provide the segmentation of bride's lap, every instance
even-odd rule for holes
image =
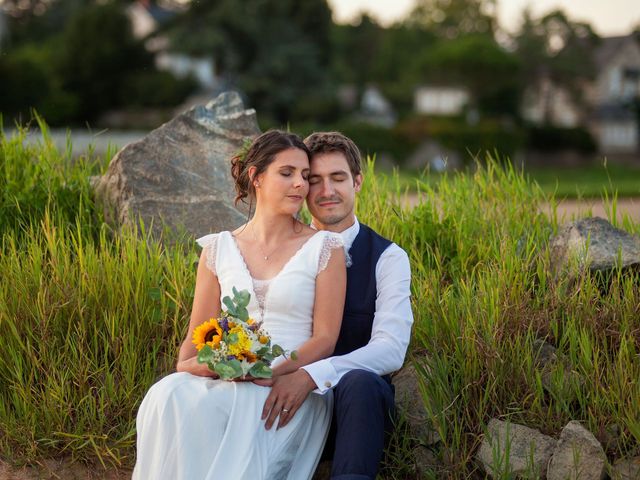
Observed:
[[[264,479],[285,478],[289,470],[292,478],[306,478],[308,470],[315,465],[315,456],[304,462],[297,462],[291,467],[302,446],[309,446],[309,450],[320,452],[326,433],[324,426],[330,421],[331,397],[312,394],[303,404],[292,421],[285,428],[266,430],[260,416],[270,389],[248,382],[232,382],[196,376],[186,372],[167,375],[151,387],[140,406],[137,419],[138,435],[137,463],[133,476],[135,480],[148,478],[171,479],[215,479],[219,478]],[[232,463],[235,470],[231,477],[220,476],[222,471],[229,475]],[[296,473],[300,469],[305,473]]]

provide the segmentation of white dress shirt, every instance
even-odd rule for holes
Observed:
[[[370,340],[366,345],[347,354],[323,359],[302,367],[311,377],[317,386],[316,393],[323,393],[336,386],[344,374],[354,369],[363,369],[382,376],[401,369],[410,339],[413,318],[410,301],[410,267],[408,254],[393,242],[381,254],[376,265],[376,279],[377,295],[375,303],[375,311]],[[360,230],[360,225],[356,218],[354,225],[341,232],[345,243],[345,250],[349,249]]]

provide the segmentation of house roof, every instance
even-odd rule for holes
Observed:
[[[597,69],[602,69],[610,62],[612,58],[616,56],[627,43],[635,43],[640,50],[640,44],[635,34],[629,34],[629,35],[610,37],[606,37],[602,38],[600,44],[596,48],[594,54],[594,58]]]

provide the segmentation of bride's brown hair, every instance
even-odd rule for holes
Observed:
[[[235,181],[236,196],[235,201],[236,206],[239,201],[247,202],[247,197],[252,201],[255,197],[255,187],[253,183],[254,178],[265,171],[272,162],[277,154],[285,150],[292,148],[296,148],[305,152],[308,158],[310,158],[310,151],[299,136],[295,134],[278,130],[269,130],[256,138],[251,144],[246,153],[240,153],[233,157],[231,161],[231,173]],[[252,177],[248,176],[250,167],[255,167],[255,172]]]

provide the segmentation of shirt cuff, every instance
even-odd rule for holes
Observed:
[[[332,364],[327,360],[323,360],[301,367],[307,372],[315,383],[317,388],[314,393],[324,394],[333,387],[334,387],[338,380],[338,376],[336,371]]]

